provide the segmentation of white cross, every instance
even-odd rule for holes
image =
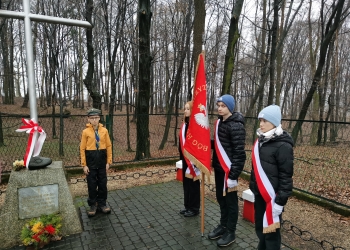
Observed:
[[[23,8],[24,12],[19,12],[3,10],[0,10],[0,17],[4,17],[24,20],[25,34],[25,39],[27,66],[28,87],[30,107],[30,114],[31,118],[38,122],[38,118],[36,102],[35,81],[34,67],[33,54],[32,33],[31,26],[31,20],[35,21],[76,26],[87,28],[92,28],[92,26],[89,22],[85,21],[64,18],[33,14],[30,13],[30,0],[23,0]]]

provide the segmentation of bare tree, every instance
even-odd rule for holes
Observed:
[[[127,1],[123,1],[117,5],[117,14],[113,24],[115,36],[113,40],[113,52],[112,49],[112,37],[111,30],[112,32],[111,17],[108,13],[112,13],[113,12],[108,10],[108,4],[106,0],[103,0],[102,4],[105,24],[104,25],[106,33],[107,56],[109,65],[108,66],[110,76],[111,84],[111,90],[109,106],[109,112],[110,124],[113,125],[113,117],[116,100],[115,101],[116,94],[117,82],[117,77],[115,73],[115,67],[116,57],[120,42],[121,38],[117,36],[119,29],[121,25],[122,28],[125,20],[126,2]],[[107,129],[109,129],[110,136],[113,137],[113,126],[111,126]],[[110,7],[111,11],[113,9],[112,2],[110,2],[111,6]],[[120,75],[121,67],[118,73],[118,77]],[[120,34],[123,35],[123,32]]]
[[[137,144],[135,160],[139,160],[151,157],[150,152],[149,123],[149,114],[150,84],[150,73],[152,58],[150,54],[150,30],[152,14],[150,7],[150,0],[139,0],[139,8],[138,12],[139,18],[139,89],[136,113],[137,117]]]
[[[167,111],[167,117],[164,135],[163,136],[162,141],[159,147],[160,150],[165,148],[164,147],[168,137],[169,127],[170,129],[171,114],[173,110],[174,103],[176,99],[175,99],[179,94],[180,89],[181,85],[181,79],[184,63],[187,53],[187,49],[190,43],[191,27],[190,17],[192,6],[192,1],[190,0],[187,9],[186,16],[185,21],[183,25],[183,29],[182,36],[181,40],[182,40],[180,45],[182,48],[180,55],[180,60],[176,71],[176,75],[174,81],[172,89],[172,93],[169,104],[169,107]]]
[[[101,96],[96,85],[94,81],[94,66],[95,62],[94,53],[93,40],[92,29],[88,28],[86,30],[87,52],[88,67],[85,79],[83,81],[89,93],[89,94],[93,101],[93,107],[100,109],[101,109]],[[93,12],[94,4],[93,0],[86,0],[86,4],[85,6],[86,10],[85,17],[87,22],[93,23],[92,20],[92,16]]]
[[[274,77],[269,74],[275,74],[275,62],[277,54],[277,51],[279,51],[283,45],[285,39],[302,5],[303,0],[300,1],[299,4],[293,14],[292,13],[294,0],[291,0],[289,4],[287,17],[286,18],[283,31],[281,31],[280,35],[277,40],[275,40],[278,33],[277,31],[278,23],[278,13],[279,7],[279,2],[275,1],[273,5],[274,9],[274,15],[273,28],[268,28],[269,32],[267,50],[264,57],[263,57],[265,62],[261,70],[260,84],[256,90],[250,101],[249,107],[247,112],[247,116],[251,116],[253,113],[254,106],[259,97],[258,110],[260,110],[263,103],[264,89],[268,76],[270,76],[270,81],[272,80],[272,83],[270,83],[269,92],[273,92],[271,95],[269,93],[269,99],[268,104],[271,104],[271,100],[273,100],[275,86],[274,81]]]
[[[317,67],[315,73],[313,77],[312,84],[303,103],[301,110],[299,114],[298,119],[293,129],[292,134],[294,141],[296,141],[300,130],[306,115],[307,111],[312,100],[313,95],[317,88],[318,87],[325,62],[326,57],[329,46],[334,34],[338,28],[341,22],[343,8],[345,0],[340,0],[334,4],[331,14],[329,17],[325,27],[321,44],[319,54],[319,58]],[[322,8],[324,4],[322,1]]]

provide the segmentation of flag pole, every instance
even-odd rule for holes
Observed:
[[[204,187],[205,189],[205,176],[203,172],[204,171],[200,171],[202,172],[201,189],[201,208],[202,206],[201,215],[201,233],[203,238],[204,236],[204,225],[205,219],[204,221],[205,211],[205,201],[204,203],[205,192]],[[202,36],[202,52],[205,56],[205,47],[203,43],[204,40]],[[204,36],[204,35],[205,34],[201,35]]]
[[[203,238],[204,234],[204,222],[205,206],[204,199],[205,193],[205,189],[204,191],[205,185],[205,178],[204,178],[205,176],[203,172],[200,174],[202,175],[201,182],[201,209],[202,207],[201,214],[201,233]]]
[[[204,45],[201,50],[203,51],[199,54],[194,77],[195,81],[193,91],[193,108],[186,137],[186,142],[184,146],[184,156],[188,158],[195,166],[201,170],[201,182],[200,191],[201,201],[200,199],[201,207],[201,228],[200,228],[202,236],[204,236],[204,222],[205,208],[204,204],[205,192],[204,188],[205,180],[205,175],[210,176],[210,167],[211,163],[210,156],[210,127],[208,118],[207,105],[205,63],[205,58]]]

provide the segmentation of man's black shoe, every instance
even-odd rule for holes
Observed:
[[[189,210],[186,209],[182,209],[182,211],[181,209],[179,213],[183,215]]]
[[[200,213],[198,211],[194,211],[188,210],[188,211],[184,213],[184,217],[192,217],[197,215]]]
[[[226,233],[227,230],[226,227],[224,227],[220,225],[218,225],[213,231],[208,234],[208,238],[212,240],[215,239],[216,239],[222,236]]]
[[[234,241],[235,243],[235,234],[236,233],[232,232],[227,231],[217,242],[217,246],[222,247],[227,246],[233,243]]]

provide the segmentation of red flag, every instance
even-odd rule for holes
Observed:
[[[184,148],[184,152],[185,156],[205,174],[210,175],[211,155],[210,137],[209,122],[207,108],[207,101],[206,80],[204,58],[204,54],[203,52],[199,55],[196,70],[195,79],[195,83],[193,91],[193,106],[189,122],[188,130],[186,136],[186,140]]]

